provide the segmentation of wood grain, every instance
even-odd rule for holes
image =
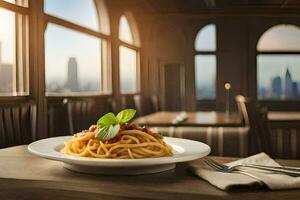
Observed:
[[[76,173],[70,171],[63,168],[60,162],[43,159],[29,154],[26,150],[27,146],[18,146],[0,150],[0,199],[42,199],[66,199],[70,198],[75,199],[175,199],[244,199],[244,200],[256,198],[277,199],[299,199],[300,194],[300,190],[276,191],[269,191],[266,189],[256,189],[250,190],[244,189],[240,189],[228,192],[219,190],[211,185],[186,171],[187,164],[179,164],[176,169],[167,172],[149,175],[129,176],[99,176]],[[280,163],[293,166],[300,166],[300,160],[281,160]],[[234,158],[214,157],[223,162],[234,160]],[[199,162],[199,160],[193,162]]]
[[[163,111],[165,112],[158,112],[141,117],[135,120],[135,122],[142,125],[153,126],[204,126],[202,127],[209,126],[241,126],[241,121],[239,116],[237,113],[233,113],[228,116],[227,117],[225,113],[221,112],[210,111],[208,112],[186,112],[187,118],[185,121],[176,124],[172,123],[172,119],[173,121],[179,114],[180,116],[180,112],[167,112]]]

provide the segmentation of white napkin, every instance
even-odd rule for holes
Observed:
[[[300,177],[294,177],[282,174],[278,174],[261,170],[249,168],[243,168],[242,170],[247,173],[255,176],[256,178],[251,177],[248,175],[236,173],[225,173],[216,171],[211,168],[203,162],[199,165],[191,165],[189,169],[195,174],[220,189],[225,190],[231,189],[237,187],[246,187],[263,185],[262,182],[270,189],[272,190],[287,189],[300,188]],[[281,166],[272,159],[265,153],[260,153],[250,157],[235,161],[227,164],[229,166],[238,164],[243,163],[252,164],[256,164],[272,166]]]

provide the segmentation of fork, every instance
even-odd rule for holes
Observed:
[[[248,168],[252,168],[279,173],[294,176],[300,176],[300,170],[299,168],[289,167],[276,167],[260,165],[252,164],[239,164],[232,166],[228,166],[220,163],[212,159],[208,158],[205,158],[203,159],[206,164],[212,168],[218,171],[229,173],[235,171],[240,171],[239,167],[240,168],[244,167]]]

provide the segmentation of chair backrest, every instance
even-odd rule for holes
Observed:
[[[267,110],[263,108],[261,108],[257,102],[253,101],[249,98],[245,97],[241,95],[237,95],[235,98],[237,103],[239,112],[241,116],[245,126],[248,126],[250,129],[249,140],[250,144],[249,145],[251,154],[263,151],[271,155],[272,155],[271,138],[268,118],[267,117]]]
[[[137,111],[137,116],[141,116],[145,114],[144,111],[142,103],[143,105],[143,99],[141,95],[139,94],[137,94],[133,96],[134,104],[135,108]]]
[[[151,95],[151,100],[153,111],[153,112],[157,112],[161,111],[159,100],[159,97],[157,95],[153,95],[152,97]]]
[[[116,100],[112,97],[111,97],[107,99],[107,101],[109,108],[109,112],[117,113],[117,104]]]
[[[82,99],[75,99],[77,100],[71,99],[64,99],[63,102],[63,104],[65,104],[67,108],[68,121],[69,125],[69,130],[70,134],[76,133],[84,128],[88,128],[90,122],[89,114],[88,115],[89,104],[92,103],[88,100]]]
[[[127,100],[128,102],[126,95],[122,95],[121,98],[121,109],[123,109],[127,108],[128,104]]]
[[[257,130],[260,145],[259,146],[259,151],[262,151],[270,155],[271,156],[275,155],[274,154],[272,146],[272,141],[270,123],[268,119],[268,112],[267,108],[263,107],[264,108],[258,107],[257,109],[257,113],[256,120],[258,125]]]
[[[29,103],[17,103],[1,104],[0,107],[0,148],[4,148],[6,147],[24,144],[28,144],[36,139],[36,130],[37,110],[36,105],[31,102]]]
[[[250,100],[245,97],[241,95],[237,95],[235,98],[237,105],[239,113],[243,122],[244,126],[249,127],[250,125],[250,120],[249,116],[250,117],[247,109],[247,105],[245,104],[249,104]]]

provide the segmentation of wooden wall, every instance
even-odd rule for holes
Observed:
[[[216,101],[211,105],[209,109],[214,110],[224,110],[225,106],[225,98],[224,83],[228,82],[232,82],[231,104],[231,108],[235,109],[234,95],[239,94],[243,94],[256,100],[256,56],[257,54],[256,47],[259,37],[269,28],[274,25],[283,23],[300,25],[299,17],[256,17],[244,16],[232,17],[228,16],[224,17],[203,17],[200,12],[199,15],[178,14],[166,15],[150,15],[138,16],[139,19],[149,18],[153,19],[147,28],[148,36],[142,38],[143,50],[145,56],[142,58],[145,59],[141,68],[144,78],[142,82],[146,81],[145,86],[146,95],[150,96],[156,94],[162,95],[160,85],[161,82],[160,69],[162,63],[182,63],[184,67],[185,85],[185,104],[177,110],[183,109],[190,110],[200,110],[195,99],[194,54],[194,40],[197,33],[204,25],[211,23],[215,23],[217,27],[217,62]],[[273,102],[263,101],[262,104],[269,107],[272,110],[284,110],[281,102]],[[300,103],[294,102],[292,108],[299,110]]]

